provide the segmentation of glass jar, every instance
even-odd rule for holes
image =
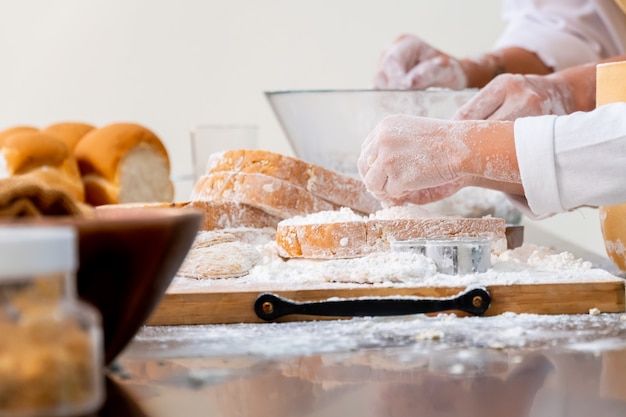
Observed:
[[[390,241],[391,251],[406,251],[421,254],[433,260],[437,267],[438,272],[453,275],[458,274],[460,275],[486,272],[491,266],[491,239],[483,237],[450,237],[446,238],[419,238],[400,241]]]
[[[25,417],[52,416],[71,416],[89,413],[98,409],[104,398],[103,377],[103,339],[99,313],[92,307],[78,300],[75,290],[75,274],[77,267],[77,234],[74,228],[67,226],[2,226],[0,230],[0,416]]]

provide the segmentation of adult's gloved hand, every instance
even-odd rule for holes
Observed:
[[[450,196],[464,186],[482,186],[516,194],[523,194],[515,152],[512,122],[462,121],[450,121],[403,115],[392,115],[382,120],[364,142],[358,164],[360,174],[368,190],[386,205],[397,205],[407,202],[419,204],[429,203]]]
[[[401,36],[383,51],[374,79],[374,88],[381,89],[408,89],[413,88],[418,89],[430,87],[442,87],[454,89],[467,88],[467,78],[459,60],[444,53],[432,47],[414,35],[405,34]]]
[[[578,111],[591,111],[595,106],[595,65],[583,65],[548,75],[501,74],[488,83],[479,93],[459,109],[452,118],[456,120],[480,120],[484,119],[499,120],[513,120],[519,117],[533,116],[550,114],[561,115],[568,114]]]

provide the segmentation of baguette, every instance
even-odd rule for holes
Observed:
[[[284,219],[296,216],[300,216],[321,211],[338,210],[338,206],[315,196],[306,190],[291,183],[265,174],[223,171],[216,171],[203,176],[196,183],[192,192],[191,201],[212,201],[229,202],[248,205],[264,211],[269,215]]]
[[[337,206],[350,208],[356,211],[368,214],[380,210],[381,204],[367,190],[362,181],[304,161],[299,159],[263,150],[231,150],[215,154],[210,157],[207,164],[207,174],[219,172],[237,172],[267,175],[281,180],[290,182],[299,187],[308,191],[317,197],[325,200]]]
[[[305,258],[318,259],[351,258],[364,256],[370,253],[390,250],[390,241],[421,238],[469,237],[488,237],[492,239],[492,247],[499,249],[506,249],[505,222],[500,218],[435,217],[430,218],[396,219],[369,219],[323,223],[307,223],[301,219],[289,219],[278,223],[276,238],[279,254],[282,258]]]

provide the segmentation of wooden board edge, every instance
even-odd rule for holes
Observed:
[[[147,321],[145,325],[186,325],[209,324],[264,323],[253,311],[254,302],[259,295],[265,292],[271,292],[285,298],[300,302],[321,300],[333,297],[346,298],[392,296],[411,296],[440,298],[453,296],[467,289],[462,287],[354,287],[337,289],[313,289],[228,292],[180,293],[166,293],[161,302]],[[520,314],[589,314],[591,310],[606,313],[615,313],[624,312],[626,308],[626,294],[624,281],[572,283],[547,283],[528,285],[490,285],[486,287],[492,298],[491,305],[485,316],[493,316],[508,312]],[[338,318],[305,316],[288,316],[278,321],[332,320]]]

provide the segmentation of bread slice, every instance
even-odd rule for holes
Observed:
[[[189,208],[196,208],[204,211],[204,220],[199,230],[209,231],[219,229],[242,228],[257,228],[259,229],[268,227],[275,228],[281,219],[266,212],[258,208],[245,204],[233,202],[199,201],[193,201],[186,204],[184,207]]]
[[[323,259],[360,257],[371,253],[390,249],[390,241],[420,238],[468,237],[488,237],[492,239],[492,247],[506,249],[505,222],[500,218],[477,218],[443,217],[403,219],[370,219],[330,222],[306,222],[306,218],[290,219],[280,222],[277,227],[276,239],[280,256],[286,258],[302,258]]]
[[[262,255],[253,245],[239,240],[233,235],[227,232],[218,231],[199,232],[183,263],[177,272],[177,276],[196,279],[208,279],[235,278],[247,275],[254,266],[261,261]]]
[[[362,181],[302,160],[284,155],[263,150],[231,150],[212,155],[207,164],[207,174],[219,172],[236,172],[267,175],[293,184],[308,191],[317,197],[325,200],[337,206],[350,208],[356,211],[369,214],[381,208],[380,202],[373,197],[367,190]]]
[[[160,203],[133,203],[101,205],[96,208],[98,212],[103,210],[112,209],[117,210],[121,208],[167,208],[196,209],[201,210],[204,214],[204,220],[200,227],[200,231],[211,231],[221,229],[227,229],[250,228],[259,229],[270,228],[275,229],[277,224],[281,219],[249,205],[232,202],[204,201],[186,201],[184,202]]]
[[[322,211],[337,210],[338,206],[315,196],[306,190],[291,183],[265,174],[223,171],[216,171],[203,176],[195,183],[191,197],[191,201],[218,201],[245,204],[260,209],[273,216],[283,219]]]
[[[174,194],[173,185],[169,178],[170,170],[168,153],[160,139],[148,129],[139,125],[130,123],[117,123],[89,131],[78,143],[74,150],[85,187],[86,201],[94,206],[108,204],[139,202],[171,202]]]

